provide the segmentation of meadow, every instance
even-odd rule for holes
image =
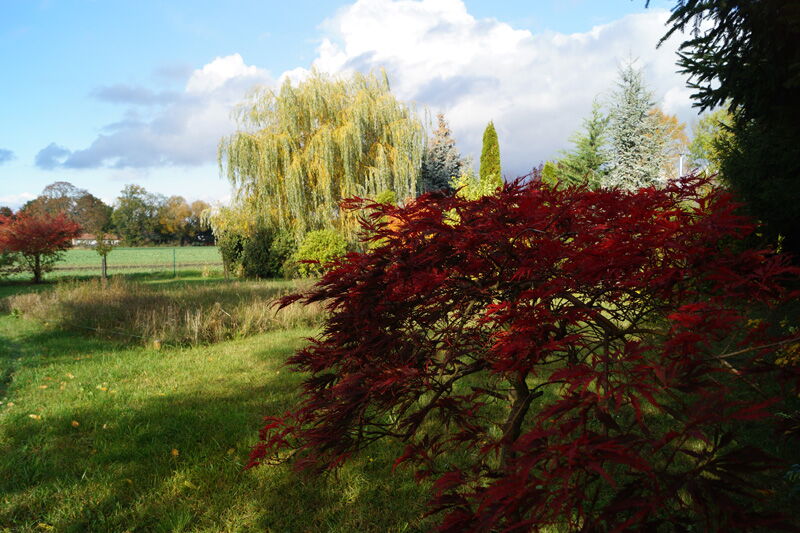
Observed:
[[[285,323],[278,329],[210,344],[153,346],[44,323],[18,312],[3,312],[0,320],[0,531],[26,532],[41,531],[417,531],[430,529],[432,519],[423,517],[427,490],[416,483],[408,470],[392,472],[391,463],[399,451],[394,444],[379,445],[333,474],[316,477],[298,473],[283,465],[243,470],[265,415],[281,413],[297,401],[301,376],[286,371],[282,362],[316,332],[314,327]],[[170,280],[154,278],[134,281],[142,291],[196,294],[202,287],[257,293],[259,288],[196,276]],[[263,294],[275,294],[292,288],[291,283],[264,282]],[[3,295],[27,293],[19,284],[3,287]],[[45,287],[40,295],[76,289]]]
[[[184,271],[191,269],[202,271],[213,272],[222,270],[222,260],[218,248],[214,246],[188,246],[184,247],[116,247],[107,255],[108,274],[123,273],[146,273]],[[53,271],[44,275],[46,279],[89,276],[98,276],[101,270],[101,257],[91,248],[73,248],[64,252],[62,258],[54,267]],[[31,278],[27,271],[10,276],[12,280],[25,280]]]

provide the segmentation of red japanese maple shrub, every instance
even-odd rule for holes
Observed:
[[[0,216],[0,251],[17,255],[23,262],[25,268],[32,272],[34,283],[40,283],[43,278],[43,273],[51,269],[53,264],[59,259],[60,253],[71,246],[71,239],[78,236],[81,227],[61,213],[55,216],[47,215],[36,216],[23,212],[19,212],[13,217]]]
[[[754,494],[759,473],[774,466],[774,461],[759,450],[739,444],[731,425],[766,416],[773,397],[750,401],[739,390],[750,373],[768,368],[776,344],[792,340],[769,335],[767,324],[748,321],[743,308],[770,307],[790,297],[781,285],[799,274],[784,258],[769,251],[734,252],[725,242],[743,237],[753,229],[723,191],[700,194],[707,182],[693,177],[670,183],[664,190],[556,190],[534,183],[510,183],[498,194],[472,201],[452,196],[425,195],[403,209],[351,199],[346,207],[374,209],[374,216],[363,224],[380,246],[339,260],[310,292],[283,301],[326,302],[331,314],[321,335],[288,360],[295,370],[307,373],[302,404],[284,416],[268,418],[249,465],[290,457],[299,468],[332,469],[377,439],[395,438],[408,445],[397,463],[414,462],[419,477],[434,476],[432,511],[444,513],[440,531],[525,531],[554,525],[557,529],[588,531],[719,529],[760,525],[778,527],[777,518],[757,514],[747,502]],[[798,376],[786,375],[785,385],[796,388]],[[389,217],[403,224],[381,223]]]

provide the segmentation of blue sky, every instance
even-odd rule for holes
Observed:
[[[0,204],[18,206],[55,180],[66,180],[111,202],[126,183],[137,183],[154,192],[210,201],[224,200],[230,193],[215,164],[215,143],[235,128],[229,117],[231,107],[255,84],[274,85],[286,77],[300,80],[312,65],[332,73],[387,68],[397,96],[433,113],[445,111],[463,154],[476,156],[482,128],[489,119],[498,126],[506,176],[514,177],[569,146],[567,140],[595,99],[612,89],[616,68],[628,57],[638,58],[658,104],[687,121],[693,117],[683,79],[674,73],[674,44],[654,50],[671,2],[655,1],[645,10],[643,0],[539,0],[493,2],[472,0],[244,1],[158,1],[3,0],[0,21],[0,121]]]

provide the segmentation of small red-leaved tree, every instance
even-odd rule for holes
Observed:
[[[71,239],[78,236],[81,228],[63,214],[34,216],[20,211],[13,217],[0,216],[0,250],[4,253],[14,253],[24,263],[24,267],[32,273],[34,283],[42,282],[44,272],[51,270],[53,265],[60,258],[60,253],[71,246]]]
[[[772,401],[748,375],[768,368],[777,346],[791,339],[771,336],[765,322],[749,320],[744,312],[774,306],[789,297],[781,284],[799,273],[781,257],[768,251],[733,251],[729,244],[753,231],[724,191],[701,194],[708,182],[687,177],[660,190],[556,190],[537,184],[510,183],[498,194],[473,201],[451,196],[426,195],[402,209],[353,199],[347,207],[374,209],[374,218],[364,223],[379,247],[341,259],[309,293],[283,301],[326,302],[331,314],[321,335],[289,360],[296,371],[308,372],[301,406],[283,417],[270,417],[249,464],[291,458],[299,467],[330,469],[378,439],[395,438],[408,445],[397,463],[414,462],[420,477],[434,476],[432,510],[443,513],[441,531],[526,531],[552,526],[559,530],[601,531],[642,530],[724,530],[759,525],[778,528],[776,519],[758,514],[749,502],[759,473],[775,465],[766,454],[742,444],[731,430],[738,424],[765,416]],[[783,383],[796,388],[797,376],[786,375]]]

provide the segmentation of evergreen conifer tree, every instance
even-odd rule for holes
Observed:
[[[439,113],[437,117],[438,127],[434,132],[426,148],[423,158],[418,186],[420,194],[427,192],[440,190],[451,191],[451,181],[456,177],[460,176],[463,163],[443,113]]]
[[[651,94],[644,84],[642,72],[630,63],[620,70],[620,77],[617,90],[613,93],[610,106],[608,131],[611,150],[608,175],[603,179],[603,185],[609,187],[619,187],[632,190],[660,184],[664,181],[661,174],[665,165],[666,151],[665,153],[666,132],[656,116],[650,112],[654,104]]]
[[[606,145],[608,118],[602,111],[599,102],[595,101],[590,116],[583,121],[583,130],[576,133],[571,139],[574,145],[574,150],[565,153],[563,157],[554,168],[560,186],[576,185],[585,183],[594,188],[601,184],[607,172],[607,165],[609,156]]]
[[[485,130],[483,136],[483,142],[480,163],[479,175],[481,184],[485,186],[491,185],[491,191],[503,185],[501,167],[499,145],[497,134],[492,121],[490,121]]]
[[[730,106],[730,127],[726,126],[713,149],[722,178],[746,205],[748,211],[764,223],[763,234],[777,242],[781,236],[783,249],[792,251],[800,259],[800,233],[797,229],[800,218],[800,45],[800,10],[796,1],[778,0],[731,0],[721,1],[679,0],[673,9],[667,24],[672,26],[660,43],[675,33],[687,32],[679,49],[677,64],[689,78],[687,86],[695,91],[691,97],[702,112],[723,105]]]

